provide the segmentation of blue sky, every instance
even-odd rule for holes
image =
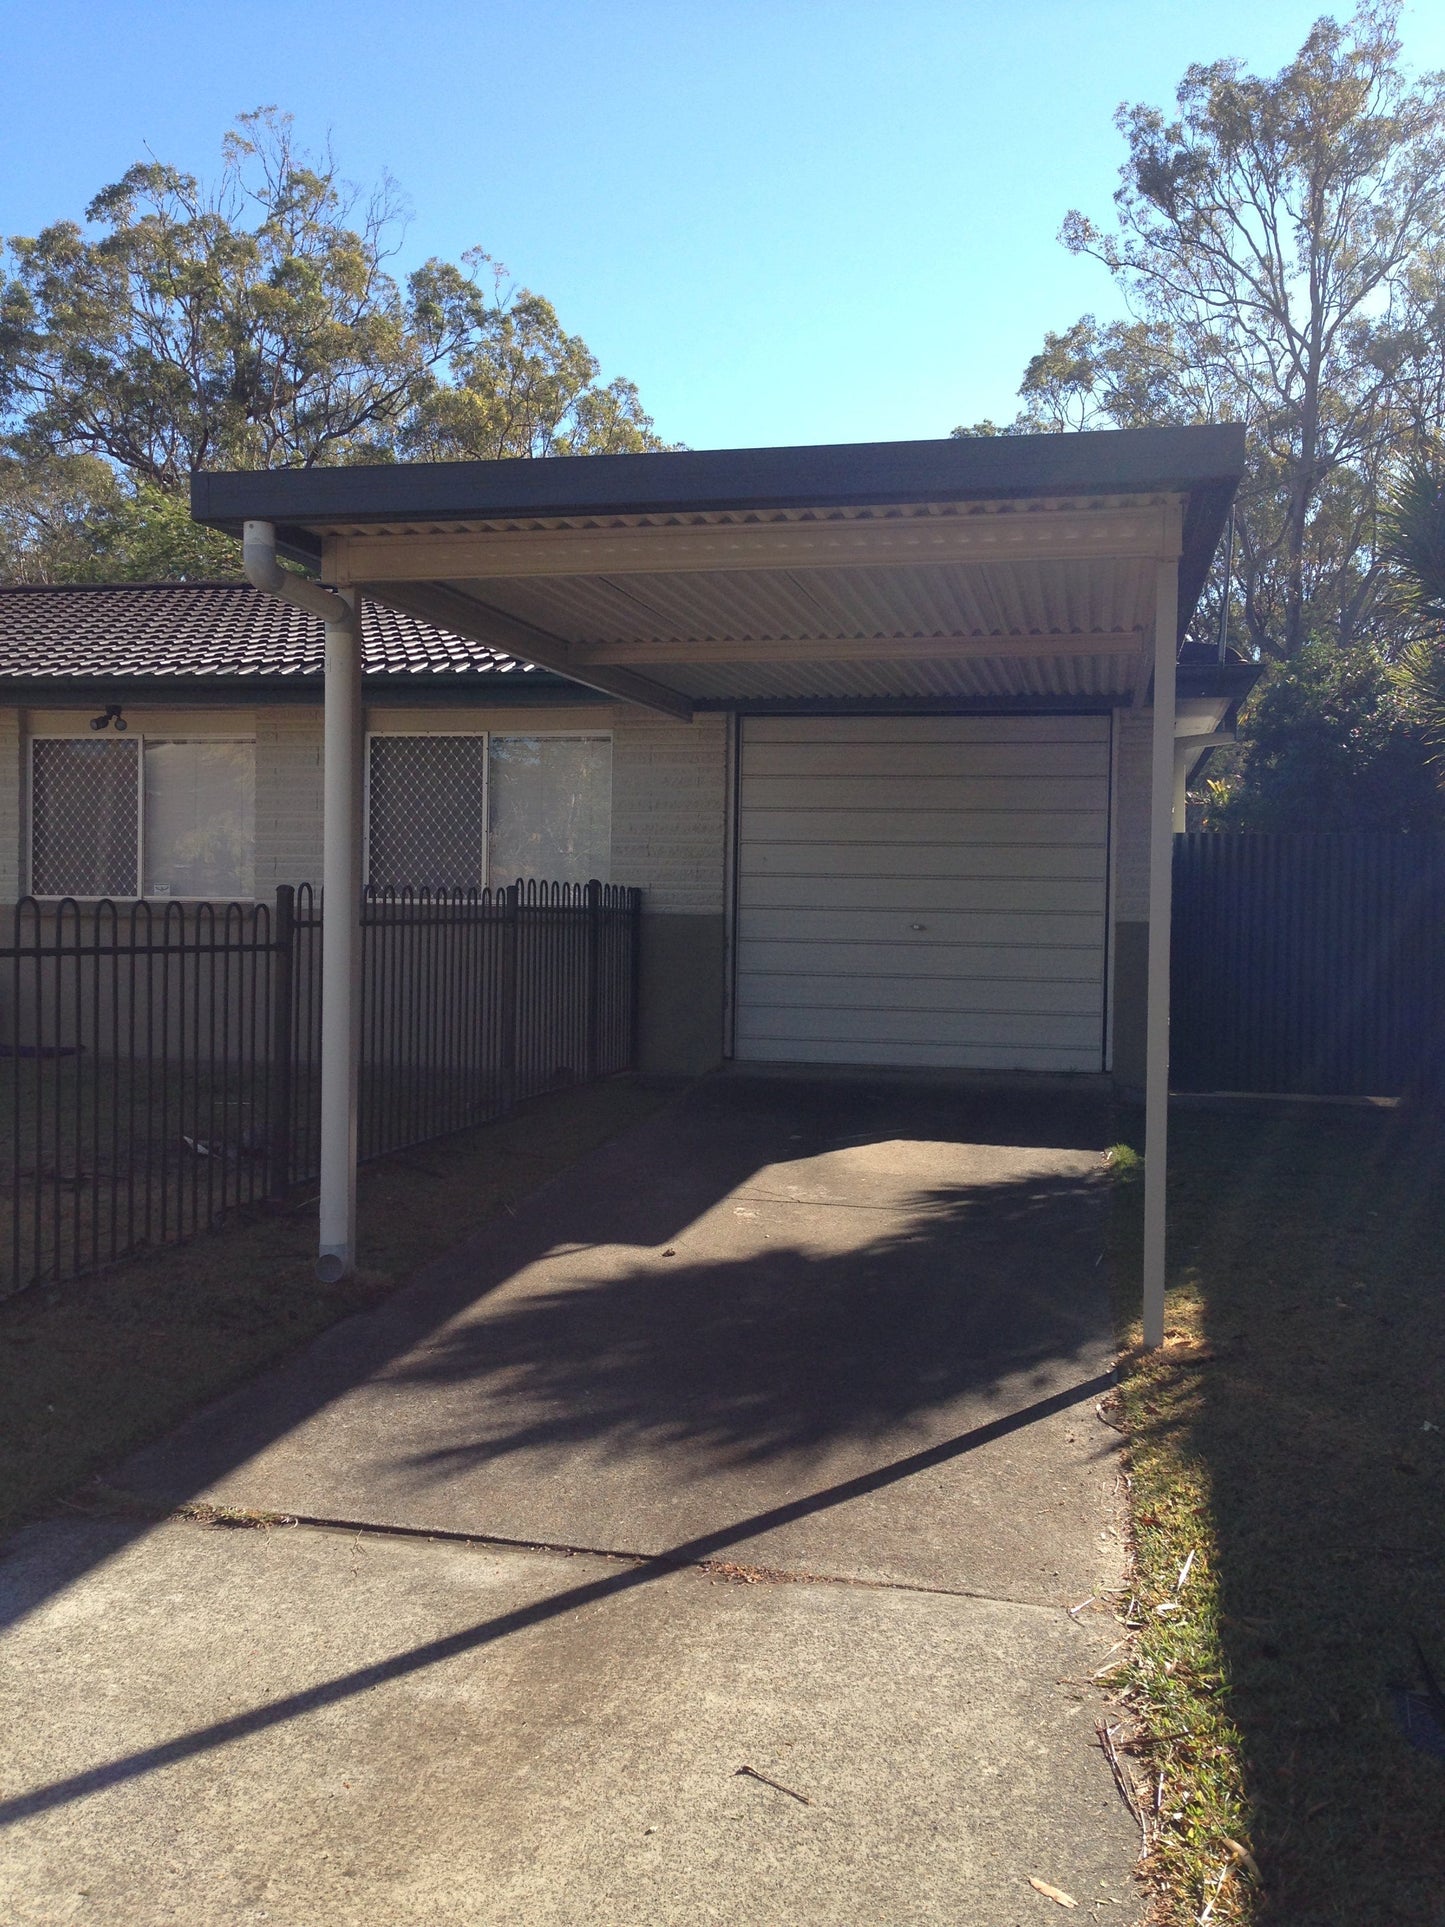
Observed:
[[[770,0],[472,0],[327,0],[113,4],[4,0],[0,8],[0,233],[26,233],[68,216],[146,151],[202,174],[215,169],[222,131],[236,112],[267,102],[292,110],[305,139],[331,142],[345,174],[363,184],[389,169],[414,210],[400,265],[480,244],[551,301],[612,373],[632,376],[663,434],[695,447],[888,439],[945,434],[956,422],[1011,416],[1021,368],[1048,328],[1118,306],[1103,270],[1068,256],[1054,238],[1069,206],[1107,215],[1122,149],[1110,118],[1120,99],[1167,102],[1186,64],[1235,54],[1271,72],[1293,53],[1321,6],[1288,0],[1216,0],[1207,8],[1165,0],[954,0]],[[1417,67],[1445,67],[1445,7],[1413,5],[1404,16],[1405,51]]]

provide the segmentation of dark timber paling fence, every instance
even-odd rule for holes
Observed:
[[[1346,1095],[1445,1094],[1445,839],[1421,835],[1346,833],[1194,833],[1175,837],[1171,1015],[1171,1081],[1175,1089]]]
[[[28,1284],[81,1275],[141,1247],[178,1241],[315,1176],[319,1162],[321,913],[314,891],[280,889],[273,904],[39,903],[29,898],[16,905],[11,943],[0,949],[0,1296]],[[634,1050],[640,892],[612,886],[530,883],[490,892],[367,892],[363,903],[361,1157],[373,1158],[493,1119],[526,1097],[628,1069]]]

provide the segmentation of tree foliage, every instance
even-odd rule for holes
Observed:
[[[1413,625],[1413,635],[1398,655],[1394,668],[1394,683],[1411,704],[1439,784],[1445,789],[1445,458],[1438,456],[1413,460],[1383,519],[1384,550],[1396,570],[1400,606]]]
[[[1209,828],[1282,831],[1313,830],[1437,831],[1445,828],[1445,800],[1432,777],[1430,745],[1416,699],[1378,645],[1362,644],[1345,647],[1317,640],[1273,671],[1256,696],[1235,772],[1228,780],[1215,777],[1205,784],[1205,823]]]
[[[450,381],[430,384],[419,397],[398,438],[398,451],[410,459],[438,460],[638,452],[660,446],[633,383],[621,378],[600,386],[600,365],[582,338],[563,331],[553,306],[540,296],[506,286],[506,270],[478,252],[465,257],[476,286],[489,274],[493,298],[484,322],[450,355]]]
[[[191,474],[209,469],[625,451],[661,446],[630,382],[604,383],[585,341],[564,331],[553,308],[476,249],[456,264],[432,258],[400,279],[391,269],[404,211],[389,180],[366,198],[343,182],[330,155],[311,157],[299,148],[289,116],[265,108],[243,116],[225,138],[220,174],[212,185],[153,159],[139,163],[90,202],[83,222],[60,220],[33,237],[10,237],[0,267],[0,563],[10,575],[86,571],[97,555],[121,564],[215,565],[210,538],[186,539],[166,503],[180,499]]]
[[[1127,299],[1129,319],[1102,324],[1089,314],[1047,339],[1024,373],[1016,431],[1240,420],[1249,427],[1249,472],[1239,499],[1232,632],[1256,658],[1288,660],[1319,639],[1347,646],[1381,641],[1392,620],[1388,558],[1377,539],[1379,509],[1405,457],[1438,436],[1445,402],[1445,75],[1411,79],[1401,64],[1397,0],[1367,0],[1347,24],[1319,20],[1295,58],[1275,77],[1255,77],[1236,59],[1188,68],[1170,116],[1147,104],[1121,107],[1116,120],[1127,146],[1111,229],[1072,211],[1060,234],[1069,251],[1103,263]],[[1219,613],[1205,606],[1202,621],[1212,630]]]
[[[91,456],[33,456],[26,460],[0,454],[0,582],[42,583],[80,578],[94,551],[96,531],[99,521],[117,505],[124,494],[112,470],[103,462]]]

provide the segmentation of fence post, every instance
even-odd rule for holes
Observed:
[[[500,954],[499,1016],[500,1021],[502,1108],[509,1111],[516,1100],[518,1002],[519,886],[514,883],[504,887],[501,894],[503,908]]]
[[[633,886],[628,892],[629,994],[627,1068],[634,1071],[638,1068],[642,970],[642,889]]]
[[[594,1081],[598,1074],[598,1044],[601,948],[603,931],[602,884],[593,878],[586,883],[585,902],[586,909],[584,1003],[585,1038],[584,1047],[584,1074],[588,1082]]]
[[[290,1182],[294,1065],[293,1020],[295,968],[295,887],[283,884],[277,888],[272,946],[271,1102],[268,1136],[268,1196],[275,1201],[284,1197]]]

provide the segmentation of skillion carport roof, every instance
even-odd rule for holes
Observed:
[[[1243,429],[1210,427],[836,446],[203,475],[192,483],[195,519],[237,533],[247,519],[273,523],[282,550],[317,567],[323,579],[605,692],[682,715],[701,708],[858,702],[1094,706],[1142,696],[1151,670],[1157,562],[1178,559],[1180,635],[1198,598],[1243,467]]]

